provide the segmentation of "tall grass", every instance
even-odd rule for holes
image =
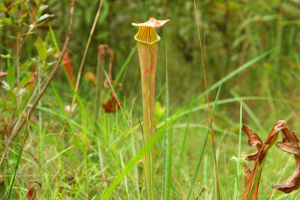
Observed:
[[[18,146],[17,144],[15,147],[15,153],[14,151],[15,155],[16,161],[14,168],[14,172],[10,180],[9,186],[8,189],[8,194],[6,196],[6,200],[10,199],[11,198],[11,194],[15,181],[16,177],[20,164],[21,159],[22,157],[24,145]],[[2,196],[5,197],[5,194]]]
[[[237,10],[240,25],[229,19],[222,21],[224,14],[213,10],[215,3],[198,2],[199,16],[190,12],[193,7],[192,2],[144,1],[138,2],[115,2],[103,1],[103,12],[98,14],[99,19],[93,37],[84,50],[86,31],[95,17],[89,14],[88,3],[80,3],[76,8],[76,36],[69,46],[69,50],[75,71],[81,65],[85,65],[84,70],[95,70],[98,42],[111,43],[116,53],[116,81],[124,83],[124,90],[115,92],[122,108],[114,114],[107,114],[101,111],[95,117],[95,109],[101,109],[101,103],[93,104],[95,96],[99,97],[99,90],[87,82],[81,80],[79,89],[74,89],[68,77],[60,74],[54,80],[41,103],[37,107],[37,112],[41,113],[39,123],[34,118],[28,124],[29,136],[22,151],[13,145],[4,157],[8,164],[0,166],[0,193],[6,199],[26,198],[27,185],[30,180],[37,179],[43,184],[37,195],[37,199],[147,199],[142,162],[146,152],[155,147],[159,147],[155,158],[154,177],[155,183],[152,189],[157,199],[216,199],[219,194],[222,199],[239,199],[243,188],[244,175],[242,167],[246,141],[240,129],[243,122],[251,124],[257,131],[264,133],[268,126],[277,117],[296,121],[299,108],[296,83],[300,80],[298,73],[299,57],[297,53],[297,18],[287,18],[285,12],[279,13],[269,5],[273,13],[255,12],[251,8],[248,1],[242,9],[236,4],[229,1],[216,4],[218,9],[229,7],[229,14],[233,19]],[[159,87],[155,101],[164,103],[164,114],[156,116],[155,134],[144,146],[138,118],[141,114],[137,70],[136,47],[127,48],[133,44],[129,39],[128,20],[134,18],[147,18],[149,13],[174,17],[166,38],[165,53],[160,54],[159,65],[165,61],[166,66],[157,70],[161,72],[165,71],[165,76],[158,76],[157,82]],[[281,166],[286,161],[281,152],[276,152],[276,157],[266,164],[274,169],[266,172],[261,187],[264,187],[259,196],[263,199],[299,199],[299,191],[288,195],[270,190],[270,183],[279,182],[291,172],[294,166],[291,161]],[[14,57],[14,49],[7,46],[1,53],[1,70],[14,67],[29,68],[35,63],[34,50],[29,46],[24,47],[18,65]],[[42,29],[47,41],[52,41],[51,47],[60,55],[59,47],[60,37],[56,38],[56,34],[64,33],[60,23],[57,31],[56,21],[49,21],[49,30]],[[198,59],[200,51],[194,38],[209,30],[207,54]],[[204,87],[199,77],[203,70],[199,70],[199,63],[206,61],[210,67],[207,76],[207,88],[203,91]],[[71,117],[64,107],[71,103],[73,95],[78,105]],[[206,148],[213,144],[208,140],[212,131],[215,136],[216,149]],[[4,47],[8,41],[2,37],[9,28],[5,27],[0,35],[4,42],[0,46]],[[227,48],[222,46],[226,35],[231,46]],[[64,7],[65,2],[59,2],[57,8]],[[208,95],[216,99],[210,101],[205,99]],[[206,122],[211,108],[210,118],[215,120]],[[194,26],[201,29],[197,35]],[[260,45],[266,38],[266,46]],[[250,12],[249,16],[245,16],[245,10]],[[275,44],[277,49],[265,50],[272,48]],[[0,107],[3,102],[0,94]],[[61,16],[55,11],[56,18]],[[279,6],[278,10],[287,8]],[[288,91],[290,84],[293,90]],[[213,164],[218,171],[214,172]],[[299,127],[295,122],[296,131]],[[48,63],[50,68],[52,59]],[[108,75],[104,69],[103,74]]]
[[[207,90],[208,88],[206,73],[205,62],[205,47],[206,46],[202,47],[202,40],[200,32],[200,24],[199,22],[197,9],[196,0],[194,0],[193,3],[194,6],[195,20],[197,28],[197,32],[199,43],[200,50],[201,56],[201,63],[203,74],[204,83],[205,87],[206,95],[206,99],[208,106],[208,117],[210,125],[210,131],[212,143],[213,152],[214,164],[215,173],[217,192],[217,199],[220,200],[221,200],[220,187],[220,182],[218,172],[217,161],[216,156],[216,152],[215,139],[213,127],[213,115],[211,110],[210,103],[209,94]]]
[[[200,154],[198,158],[197,165],[196,163],[195,171],[194,171],[192,180],[190,184],[190,188],[189,188],[187,196],[187,200],[191,199],[192,192],[197,178],[201,163],[204,153],[206,147],[207,141],[210,131],[210,129],[207,129],[205,133],[204,140],[201,147]],[[219,95],[221,90],[221,85],[218,90],[217,97],[216,95],[215,101],[213,105],[212,115],[214,114],[218,100]]]
[[[240,199],[240,192],[242,191],[241,176],[241,169],[240,165],[241,159],[241,149],[242,133],[242,129],[243,111],[243,103],[241,100],[240,105],[240,117],[239,132],[238,147],[238,151],[236,163],[236,167],[235,182],[234,199]]]

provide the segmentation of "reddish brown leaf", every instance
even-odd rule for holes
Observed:
[[[8,74],[5,72],[1,72],[0,70],[0,78],[6,76]]]
[[[299,180],[300,174],[300,170],[297,166],[297,168],[291,176],[285,181],[284,181],[277,185],[276,184],[272,184],[272,187],[285,193],[289,193],[299,188],[300,186],[300,178]]]
[[[282,142],[287,143],[287,142],[295,144],[295,145],[299,143],[299,140],[295,133],[290,131],[288,128],[286,128],[282,130],[284,134],[284,137]]]
[[[254,186],[254,192],[251,199],[253,200],[257,200],[258,198],[258,191],[260,179],[260,173],[258,174],[259,178],[257,183],[255,186],[255,178],[257,175],[258,169],[260,165],[260,160],[262,160],[258,157],[264,157],[262,153],[264,150],[263,143],[259,136],[254,132],[249,129],[246,125],[243,125],[242,130],[247,134],[248,138],[248,145],[250,146],[254,146],[258,149],[257,150],[256,152],[248,155],[247,158],[250,161],[255,161],[255,164],[252,171],[248,169],[247,169],[246,165],[244,165],[244,169],[246,174],[245,177],[245,189],[242,198],[242,200],[248,200],[250,194]]]
[[[247,185],[250,179],[251,173],[252,172],[248,169],[247,168],[246,164],[245,166],[244,164],[245,178],[245,185]]]
[[[38,181],[29,181],[28,183],[27,190],[28,188],[27,196],[27,200],[35,200],[36,198],[36,188],[33,186],[32,185],[33,183],[37,183],[40,187],[42,187],[41,183]]]
[[[109,62],[108,79],[107,78],[104,82],[104,87],[107,88],[111,88],[111,84],[117,85],[118,87],[122,88],[122,84],[119,83],[113,80],[113,69],[114,55],[113,51],[109,46],[105,44],[100,44],[98,48],[98,56],[99,62],[102,61],[104,61],[105,57],[105,52],[107,52],[109,54],[110,58]]]
[[[64,67],[72,84],[75,88],[75,79],[73,71],[72,64],[70,60],[68,52],[65,52],[63,59],[63,61]]]
[[[247,158],[249,161],[254,160],[256,159],[260,149],[261,149],[261,148],[263,144],[260,138],[256,133],[252,131],[245,125],[243,125],[242,129],[248,136],[248,145],[251,146],[255,146],[257,147],[257,151],[253,153],[248,155]]]
[[[268,144],[272,145],[275,141],[277,138],[278,133],[282,130],[285,129],[286,129],[287,124],[286,121],[282,120],[278,120],[274,125],[273,129],[272,130],[269,134],[267,139],[266,139],[265,143]]]
[[[250,160],[255,160],[254,168],[250,171],[246,171],[245,182],[245,189],[242,198],[242,200],[249,198],[252,191],[254,190],[253,199],[255,195],[257,195],[258,186],[260,182],[260,178],[262,169],[262,165],[261,164],[263,161],[267,152],[272,146],[276,140],[280,131],[283,133],[283,137],[282,141],[277,143],[276,145],[279,149],[283,151],[294,155],[296,162],[296,169],[292,175],[285,181],[277,185],[273,184],[272,187],[286,193],[289,193],[299,188],[300,186],[300,153],[299,140],[295,133],[289,130],[285,121],[280,120],[275,123],[273,128],[269,134],[268,137],[263,144],[259,138],[255,133],[251,131],[244,125],[243,130],[247,133],[249,138],[248,144],[251,146],[255,146],[258,148],[258,152],[255,154],[255,158],[250,156]],[[255,187],[254,180],[258,180],[256,189]]]
[[[300,153],[299,140],[297,136],[287,128],[283,129],[284,136],[282,141],[277,143],[276,146],[281,150],[288,153],[293,154],[296,161],[296,168],[294,172],[288,179],[277,185],[273,183],[272,187],[286,193],[289,193],[299,188],[300,186]]]
[[[282,120],[278,120],[274,125],[273,129],[272,129],[264,143],[263,144],[261,140],[257,134],[250,130],[247,126],[243,126],[243,131],[247,133],[249,139],[247,143],[251,146],[256,146],[257,148],[257,152],[253,154],[248,155],[248,160],[253,161],[255,161],[252,171],[248,171],[248,175],[245,178],[245,189],[242,196],[242,200],[248,200],[253,192],[252,200],[256,200],[257,198],[258,191],[258,187],[260,183],[260,179],[263,165],[262,164],[268,150],[270,149],[277,138],[279,132],[282,131],[285,135],[285,131],[287,130],[286,123],[286,122]],[[291,134],[287,133],[286,134],[289,134],[288,138],[295,138]]]
[[[118,101],[114,95],[112,95],[110,99],[104,104],[102,106],[103,110],[104,108],[105,113],[113,113],[117,111],[117,109],[118,111],[120,107]]]
[[[251,146],[256,146],[258,150],[260,149],[263,143],[262,142],[260,138],[256,133],[252,131],[245,125],[243,125],[242,130],[247,134],[249,139],[248,140],[248,145]]]
[[[36,189],[33,187],[32,187],[28,190],[27,195],[27,200],[35,200],[36,198]]]

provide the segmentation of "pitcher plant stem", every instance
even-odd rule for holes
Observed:
[[[137,40],[138,53],[139,57],[141,75],[142,93],[143,108],[144,128],[144,137],[145,145],[149,143],[152,138],[154,134],[154,103],[155,81],[155,76],[157,60],[158,46],[158,42],[160,38],[155,31],[155,28],[163,27],[163,25],[170,20],[157,20],[154,18],[150,18],[147,22],[138,24],[134,23],[131,25],[139,27],[139,30],[134,39]],[[146,184],[147,200],[154,200],[154,182],[153,158],[154,148],[152,147],[145,151],[144,161],[145,175]]]

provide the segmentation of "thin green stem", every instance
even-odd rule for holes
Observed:
[[[202,46],[200,31],[200,28],[197,11],[196,1],[194,0],[194,7],[195,17],[197,28],[198,37],[200,49],[201,57],[201,63],[203,72],[204,84],[205,84],[206,98],[208,105],[208,114],[210,126],[210,131],[212,143],[214,160],[215,175],[216,179],[217,193],[217,199],[219,200],[221,199],[220,188],[220,183],[219,179],[217,163],[216,156],[216,152],[214,135],[213,128],[213,116],[211,110],[209,97],[208,86],[207,82],[205,65],[204,60],[204,52]]]
[[[241,151],[241,142],[242,126],[242,119],[243,103],[241,100],[240,107],[240,121],[239,126],[240,124],[239,133],[239,137],[238,150],[236,171],[236,176],[235,191],[235,195],[234,193],[235,198],[233,199],[239,199],[239,193],[241,185],[240,180],[240,167]]]
[[[169,131],[167,127],[165,132],[164,149],[164,161],[163,180],[163,199],[166,200],[170,199],[171,178],[171,174],[172,156],[172,131]],[[167,48],[167,44],[166,46],[166,86],[165,107],[166,111],[165,112],[165,122],[166,126],[168,126],[169,108],[169,97],[168,78],[168,65]]]
[[[101,146],[100,138],[99,134],[96,133],[97,128],[98,128],[97,124],[99,117],[99,108],[101,105],[100,95],[101,85],[101,80],[103,79],[101,71],[101,66],[102,68],[104,64],[104,60],[100,58],[100,55],[98,55],[97,69],[96,76],[96,92],[95,103],[95,107],[94,126],[94,131],[97,136],[97,140],[99,163],[102,174],[102,178],[105,179],[105,171],[103,161],[103,156]]]
[[[201,147],[200,155],[199,156],[196,166],[193,176],[192,180],[187,197],[187,200],[189,200],[190,199],[192,194],[193,188],[195,184],[199,169],[200,169],[200,167],[202,159],[206,145],[210,130],[209,128],[206,132],[204,137],[204,141]],[[220,84],[219,89],[217,95],[214,102],[212,111],[212,115],[214,115],[215,109],[218,104],[218,100],[219,94],[221,90],[221,86]],[[208,104],[207,107],[209,106]]]

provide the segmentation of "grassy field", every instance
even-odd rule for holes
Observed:
[[[292,131],[300,136],[300,126],[297,122],[300,116],[299,96],[300,92],[300,42],[299,38],[300,14],[300,2],[296,0],[281,1],[277,0],[253,1],[249,0],[175,1],[160,0],[152,1],[91,0],[75,2],[74,12],[70,15],[72,1],[43,0],[30,0],[14,1],[4,0],[0,5],[0,154],[0,199],[147,199],[144,156],[152,150],[154,181],[153,187],[154,199],[217,199],[220,192],[220,199],[241,199],[245,186],[245,165],[250,169],[254,163],[246,160],[248,154],[255,151],[255,147],[248,147],[248,136],[241,131],[243,123],[265,140],[277,120],[285,120]],[[143,115],[141,76],[137,44],[134,37],[138,29],[130,24],[147,21],[149,17],[171,20],[156,32],[161,36],[158,46],[154,108],[155,134],[145,143],[145,121]],[[257,199],[300,199],[300,192],[296,190],[289,194],[273,189],[270,185],[280,183],[292,174],[296,165],[294,156],[280,150],[274,145],[265,157]],[[109,45],[114,55],[113,68],[114,82],[109,77],[109,54],[103,63],[98,56],[98,46],[102,44]],[[120,105],[116,112],[107,113],[102,107],[112,96]],[[68,30],[70,16],[73,20],[72,31],[67,48],[63,48]],[[56,66],[58,70],[44,93],[43,89]],[[20,125],[18,120],[27,122],[11,141],[12,136]],[[75,82],[82,66],[82,72],[77,91]],[[98,71],[99,83],[95,78],[100,65],[105,69]],[[34,102],[41,92],[42,96],[35,107]],[[108,87],[102,86],[107,78]],[[72,99],[76,107],[72,110]],[[66,51],[69,58],[62,56]],[[26,115],[35,108],[30,116]],[[1,72],[8,73],[1,77]]]

